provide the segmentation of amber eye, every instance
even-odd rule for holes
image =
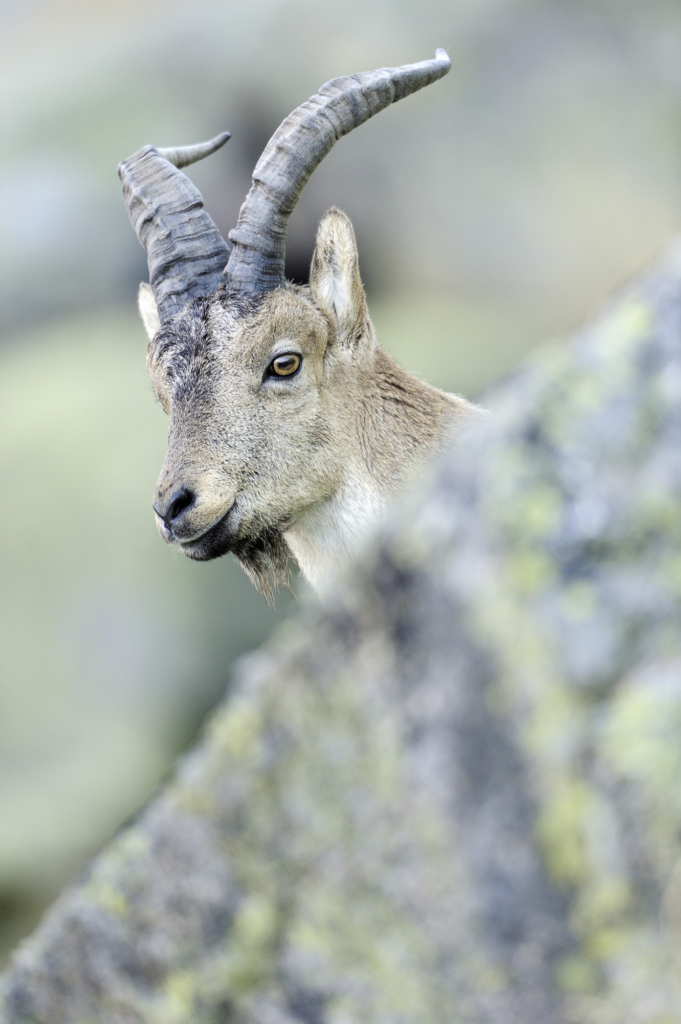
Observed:
[[[289,377],[295,374],[300,367],[302,361],[301,357],[293,353],[287,353],[277,357],[273,360],[268,368],[268,373],[273,376],[285,377]]]

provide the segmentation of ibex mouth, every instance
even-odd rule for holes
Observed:
[[[235,518],[233,514],[236,506],[235,501],[223,516],[214,524],[198,536],[186,541],[175,539],[177,544],[185,555],[194,560],[205,561],[220,557],[232,550],[237,542]]]

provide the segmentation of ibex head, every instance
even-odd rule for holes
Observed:
[[[289,284],[283,275],[287,221],[310,175],[337,140],[383,108],[443,76],[451,66],[446,53],[438,49],[435,60],[333,80],[286,118],[269,142],[253,173],[253,182],[227,246],[204,208],[200,194],[179,169],[215,151],[229,139],[228,132],[203,145],[171,150],[147,146],[119,165],[130,217],[149,258],[150,284],[140,286],[140,310],[150,339],[148,362],[155,391],[170,418],[169,445],[153,503],[162,537],[193,559],[208,560],[232,550],[263,594],[287,579],[287,559],[292,552],[313,582],[345,554],[399,486],[435,446],[449,420],[467,406],[407,376],[378,348],[367,312],[352,224],[339,210],[329,210],[319,226],[308,288]]]

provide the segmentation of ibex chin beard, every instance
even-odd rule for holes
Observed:
[[[247,536],[240,536],[236,501],[219,521],[199,536],[188,541],[182,541],[172,536],[172,532],[162,534],[167,542],[176,546],[189,558],[196,561],[209,561],[230,553],[235,556],[255,587],[268,602],[272,604],[274,592],[280,587],[291,590],[289,563],[290,553],[282,531],[279,527],[255,523],[249,523]]]

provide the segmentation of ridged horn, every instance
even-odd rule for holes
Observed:
[[[310,176],[338,140],[381,110],[442,77],[450,70],[451,62],[444,49],[438,49],[434,60],[337,78],[330,81],[285,119],[270,140],[254,170],[252,186],[240,211],[237,226],[228,234],[233,247],[225,272],[229,289],[248,294],[275,289],[284,285],[285,244],[288,220]]]
[[[130,219],[140,241],[147,253],[150,280],[162,324],[183,308],[190,299],[210,296],[224,281],[223,272],[230,250],[211,218],[204,210],[200,192],[179,168],[187,166],[215,152],[230,138],[230,133],[224,132],[208,142],[191,146],[165,149],[146,146],[119,164],[118,170]]]

